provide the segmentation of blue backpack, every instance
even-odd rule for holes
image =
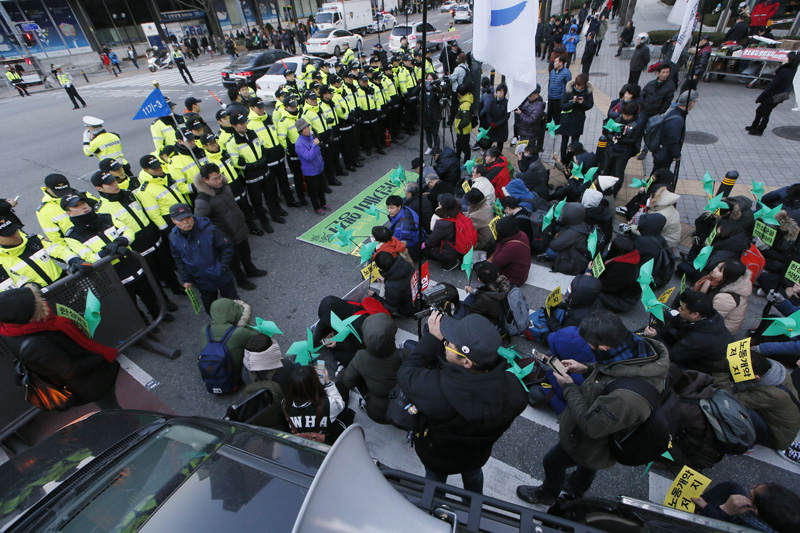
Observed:
[[[198,365],[202,378],[205,383],[207,391],[213,394],[228,394],[236,391],[239,384],[239,378],[227,347],[226,343],[236,329],[235,325],[227,329],[220,341],[214,340],[210,326],[206,327],[207,344],[198,356]]]
[[[524,335],[530,340],[538,342],[545,342],[545,338],[546,334],[550,333],[547,323],[547,315],[544,308],[541,308],[529,314],[529,326]],[[555,317],[560,323],[563,322],[565,313],[564,309],[556,308],[552,311]]]

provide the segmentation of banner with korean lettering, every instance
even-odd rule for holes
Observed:
[[[147,97],[132,120],[149,119],[166,116],[171,113],[170,108],[160,89],[156,88]]]
[[[735,383],[752,380],[755,376],[752,368],[752,364],[750,352],[750,338],[747,338],[728,344],[726,356],[729,365],[729,369]]]
[[[699,4],[699,0],[689,0],[686,5],[683,12],[683,16],[680,28],[671,59],[672,63],[677,64],[681,54],[685,47],[691,42],[692,32],[696,23],[696,18]]]
[[[712,480],[687,466],[684,466],[671,485],[664,501],[665,506],[684,511],[688,513],[693,513],[695,508],[695,503],[691,500],[700,496],[711,483]]]

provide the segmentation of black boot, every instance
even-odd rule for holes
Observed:
[[[264,231],[268,233],[274,233],[274,230],[270,223],[268,219],[264,218],[260,219],[261,225]]]

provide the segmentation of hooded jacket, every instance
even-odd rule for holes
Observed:
[[[566,203],[562,211],[560,222],[561,228],[556,238],[550,242],[549,248],[558,253],[552,271],[575,275],[584,272],[589,262],[587,240],[590,232],[588,224],[584,221],[585,209],[581,203]]]
[[[508,140],[508,122],[509,118],[508,105],[508,101],[505,97],[499,100],[495,96],[491,100],[481,112],[482,117],[489,125],[488,139],[493,143],[503,143]]]
[[[497,245],[490,259],[497,267],[500,274],[506,276],[511,284],[518,287],[524,286],[530,272],[531,256],[529,240],[526,234],[519,230],[516,222],[513,217],[506,216],[499,220],[496,227],[497,237]]]
[[[547,342],[553,355],[560,359],[572,359],[580,363],[586,364],[595,363],[595,356],[588,344],[579,336],[579,330],[577,326],[569,326],[547,335]],[[547,370],[547,380],[550,384],[553,395],[548,403],[557,414],[561,414],[567,407],[562,388],[552,371]],[[580,386],[585,380],[584,375],[575,373],[570,375],[576,385]]]
[[[662,213],[650,213],[641,216],[638,221],[637,225],[631,226],[631,234],[635,249],[639,252],[640,258],[640,265],[658,257],[662,249],[667,248],[668,244],[662,234],[664,226],[666,225],[666,219]]]
[[[602,284],[599,279],[589,275],[583,274],[578,274],[570,284],[570,291],[568,296],[564,302],[558,306],[565,309],[565,313],[564,318],[560,324],[561,328],[572,326],[578,327],[584,318],[597,308],[596,304],[602,289]]]
[[[494,240],[493,234],[489,224],[494,217],[494,213],[490,204],[484,198],[481,202],[474,204],[470,204],[466,216],[471,219],[478,235],[478,241],[475,248],[482,251],[488,244]]]
[[[245,347],[248,339],[252,336],[257,335],[258,331],[246,327],[251,317],[251,307],[246,303],[240,300],[233,300],[226,298],[221,298],[214,301],[210,307],[211,327],[211,333],[215,341],[220,341],[229,328],[236,328],[225,344],[237,369],[237,375],[241,375]],[[203,348],[208,344],[205,327],[201,327],[200,335]]]
[[[474,299],[472,303],[466,306],[469,312],[479,314],[487,318],[495,325],[499,325],[503,315],[503,303],[511,289],[511,284],[506,276],[500,275],[494,283],[486,284],[479,287],[473,293]]]
[[[506,361],[499,357],[487,372],[477,373],[447,362],[444,357],[444,347],[439,339],[428,333],[423,335],[413,352],[405,358],[397,374],[397,382],[420,412],[426,416],[428,427],[427,433],[415,436],[415,449],[424,466],[437,473],[449,475],[481,468],[489,459],[494,443],[501,437],[527,405],[527,393],[518,379],[506,370]]]
[[[406,248],[411,249],[416,248],[419,244],[419,218],[416,212],[408,207],[403,206],[398,213],[394,217],[390,217],[390,229],[394,237],[401,241],[405,242]]]
[[[194,177],[194,185],[198,192],[195,202],[194,216],[209,218],[216,227],[228,236],[233,244],[238,244],[248,239],[249,232],[244,215],[236,202],[227,178],[223,175],[223,187],[218,189],[212,188],[203,181],[199,174]]]
[[[608,201],[601,192],[593,189],[588,189],[584,191],[581,202],[585,209],[585,217],[584,219],[589,226],[598,226],[603,233],[604,238],[602,242],[598,242],[597,250],[603,250],[613,233],[613,216],[612,211],[609,207]]]
[[[385,272],[381,270],[381,274],[385,281],[385,290],[382,302],[387,310],[391,313],[407,317],[413,315],[415,311],[412,301],[411,286],[410,287],[411,280],[414,270],[410,263],[402,258],[398,257],[390,269]]]
[[[430,226],[433,213],[433,208],[430,202],[427,198],[423,197],[420,203],[420,195],[418,194],[410,198],[404,198],[403,203],[404,207],[407,207],[414,211],[419,217],[419,222],[426,231]]]
[[[602,284],[602,291],[600,295],[600,299],[604,306],[610,310],[617,312],[626,312],[638,304],[641,293],[641,288],[637,281],[640,259],[638,251],[634,250],[623,255],[605,261],[605,270],[599,278]]]
[[[743,276],[733,282],[722,287],[720,291],[713,298],[713,306],[718,312],[724,320],[726,327],[731,334],[735,335],[741,327],[747,314],[748,298],[752,291],[751,271],[748,268]]]
[[[725,239],[720,239],[718,236],[713,242],[713,250],[707,261],[704,271],[709,273],[718,263],[734,258],[739,259],[743,253],[750,248],[750,241],[744,231],[740,231]]]
[[[362,328],[365,348],[359,350],[344,372],[342,379],[346,387],[351,389],[357,387],[365,396],[368,417],[381,424],[387,423],[385,415],[389,402],[389,395],[396,384],[398,371],[402,361],[401,351],[394,345],[397,328],[392,318],[384,314],[369,316],[364,322]]]
[[[662,214],[666,220],[665,226],[662,231],[662,235],[665,239],[670,247],[674,247],[679,244],[681,237],[681,231],[680,214],[675,206],[681,196],[670,191],[665,187],[661,187],[656,190],[650,202],[650,212]]]
[[[781,210],[775,215],[775,219],[779,222],[779,230],[776,235],[772,245],[760,250],[765,259],[765,270],[771,272],[783,275],[791,261],[792,255],[791,247],[797,238],[800,231],[800,227],[797,223],[785,210]]]
[[[524,182],[519,178],[514,178],[505,186],[505,190],[508,194],[507,195],[515,197],[519,202],[520,206],[525,208],[532,212],[549,210],[550,203],[543,199],[537,194],[528,190]]]
[[[543,128],[543,119],[545,108],[545,104],[541,96],[537,95],[535,99],[531,102],[527,97],[519,107],[520,113],[515,115],[515,121],[518,131],[518,137],[521,139],[537,139]]]
[[[169,236],[171,252],[182,282],[195,284],[200,290],[212,292],[234,279],[230,269],[230,265],[233,255],[233,246],[227,236],[212,224],[208,218],[202,217],[195,217],[195,223],[193,229],[188,232],[183,232],[177,227],[173,227]]]
[[[694,322],[690,322],[670,313],[664,313],[666,323],[661,329],[660,336],[670,349],[670,359],[683,368],[711,374],[727,364],[726,359],[726,346],[733,341],[733,337],[726,327],[723,319],[715,309],[710,317]]]
[[[569,27],[569,32],[565,34],[562,38],[562,42],[565,46],[568,53],[573,53],[576,51],[577,45],[580,40],[580,36],[577,25],[573,24]]]
[[[561,97],[560,105],[561,113],[561,120],[558,132],[561,136],[579,136],[583,134],[586,112],[594,106],[593,85],[588,81],[584,89],[579,91],[575,89],[575,80],[567,82],[564,94]],[[579,102],[574,101],[574,96],[582,96],[583,100]]]
[[[538,155],[526,157],[519,159],[520,172],[517,177],[522,180],[528,190],[533,192],[546,201],[550,201],[549,176],[549,172],[544,166]]]
[[[496,199],[501,199],[505,197],[505,193],[503,193],[502,188],[506,186],[510,181],[511,177],[508,167],[508,161],[504,156],[500,155],[496,160],[491,163],[487,163],[487,173],[486,177],[493,185]]]
[[[613,380],[624,377],[640,378],[657,389],[659,393],[663,392],[669,367],[668,351],[664,345],[652,339],[643,339],[649,346],[650,356],[604,364],[600,362],[588,364],[584,383],[580,386],[568,383],[563,386],[563,393],[568,407],[559,417],[559,441],[568,455],[580,465],[595,470],[609,468],[616,463],[609,453],[608,436],[636,426],[646,420],[651,414],[650,406],[642,397],[629,390],[619,389],[605,395],[601,394],[604,388]]]
[[[442,180],[454,186],[460,180],[460,161],[459,157],[451,147],[445,146],[435,161],[434,167],[441,180]]]

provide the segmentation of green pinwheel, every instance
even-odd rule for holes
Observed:
[[[380,219],[380,215],[381,213],[389,215],[386,212],[377,208],[377,204],[372,203],[366,210],[365,208],[365,213],[369,215],[375,216],[375,220],[379,220]]]
[[[648,180],[647,179],[643,179],[633,178],[630,187],[637,188],[646,187],[647,185]]]
[[[380,243],[376,241],[374,242],[369,242],[362,244],[359,250],[360,259],[362,263],[364,263],[371,260],[374,252]]]
[[[86,299],[84,317],[88,326],[90,336],[94,336],[95,331],[101,321],[101,316],[100,312],[101,304],[99,300],[90,288],[87,294]]]
[[[393,185],[398,186],[398,187],[404,184],[406,180],[405,172],[400,164],[397,169],[390,174],[390,178]]]
[[[564,206],[565,206],[566,202],[566,198],[561,201],[555,206],[554,217],[557,221],[560,217]]]
[[[585,184],[591,181],[598,170],[598,167],[591,167],[585,174],[582,170],[582,163],[576,167],[574,165],[570,174],[577,179],[582,179]]]
[[[762,336],[770,336],[785,335],[791,338],[793,338],[800,335],[800,309],[787,317],[776,317],[764,318],[764,320],[773,320],[773,322],[762,334]]]
[[[639,270],[639,275],[636,281],[643,287],[649,287],[653,281],[652,272],[654,264],[654,259],[650,258],[646,263],[642,264]]]
[[[514,363],[515,359],[521,358],[520,354],[514,350],[515,344],[507,348],[502,346],[498,347],[497,353],[501,356],[505,358],[509,363],[509,364]]]
[[[693,266],[697,271],[701,271],[706,265],[711,254],[713,250],[713,245],[708,245],[703,247],[696,257],[693,262]]]
[[[757,220],[761,219],[764,223],[778,225],[780,224],[778,220],[774,217],[782,208],[782,204],[780,204],[774,208],[770,209],[765,205],[759,202],[759,204],[761,207],[754,215],[754,219]]]
[[[622,128],[624,125],[616,122],[613,118],[609,118],[604,127],[608,130],[610,131],[617,132],[621,132]]]
[[[493,209],[494,213],[498,216],[502,216],[504,212],[504,210],[501,203],[500,203],[499,199],[495,199],[495,204],[494,202]]]
[[[360,315],[354,315],[343,320],[338,317],[335,312],[331,311],[331,327],[338,333],[331,339],[336,342],[342,342],[351,332],[359,342],[363,342],[355,328],[352,324]]]
[[[755,181],[751,177],[752,188],[751,192],[756,198],[758,202],[761,202],[761,199],[764,194],[764,183]]]
[[[466,272],[468,284],[471,277],[472,270],[473,266],[474,247],[471,247],[469,251],[463,256],[463,260],[461,266],[461,270]]]
[[[555,206],[551,206],[551,207],[547,212],[543,218],[542,229],[543,232],[552,222],[555,218]]]
[[[315,353],[322,347],[313,347],[313,335],[310,329],[307,327],[307,341],[298,341],[292,344],[287,351],[285,355],[296,355],[295,363],[301,366],[305,366],[310,365],[312,361],[319,355]]]
[[[664,316],[663,312],[666,305],[660,302],[649,285],[642,285],[642,295],[641,299],[646,311],[662,322],[664,322]]]
[[[520,382],[527,392],[529,390],[527,386],[524,382],[524,378],[529,375],[532,371],[536,363],[535,361],[532,362],[524,368],[520,368],[520,366],[514,361],[509,361],[510,367],[506,370],[511,373],[518,378]]]
[[[709,200],[708,204],[704,208],[705,211],[715,212],[722,209],[729,209],[728,204],[724,201],[722,192]]]
[[[341,246],[348,246],[351,244],[355,244],[352,237],[354,230],[345,230],[337,223],[334,227],[335,231],[333,236],[336,243]]]
[[[550,122],[546,124],[546,128],[549,134],[554,138],[555,138],[556,132],[555,134],[556,131],[560,126],[556,124],[554,120],[550,119],[552,120]]]
[[[476,142],[477,142],[488,136],[489,130],[488,128],[479,128],[479,132],[476,138]]]
[[[284,334],[277,326],[273,321],[267,321],[257,316],[255,320],[256,324],[255,326],[247,326],[269,337],[271,337],[276,334]]]
[[[466,171],[469,176],[471,176],[473,167],[476,163],[476,159],[474,158],[472,159],[467,161],[464,166]]]
[[[714,181],[709,172],[706,171],[702,181],[704,191],[706,192],[709,197],[713,196]]]
[[[596,227],[588,237],[587,242],[587,246],[591,257],[594,257],[596,252],[597,244],[598,240],[597,229]]]

